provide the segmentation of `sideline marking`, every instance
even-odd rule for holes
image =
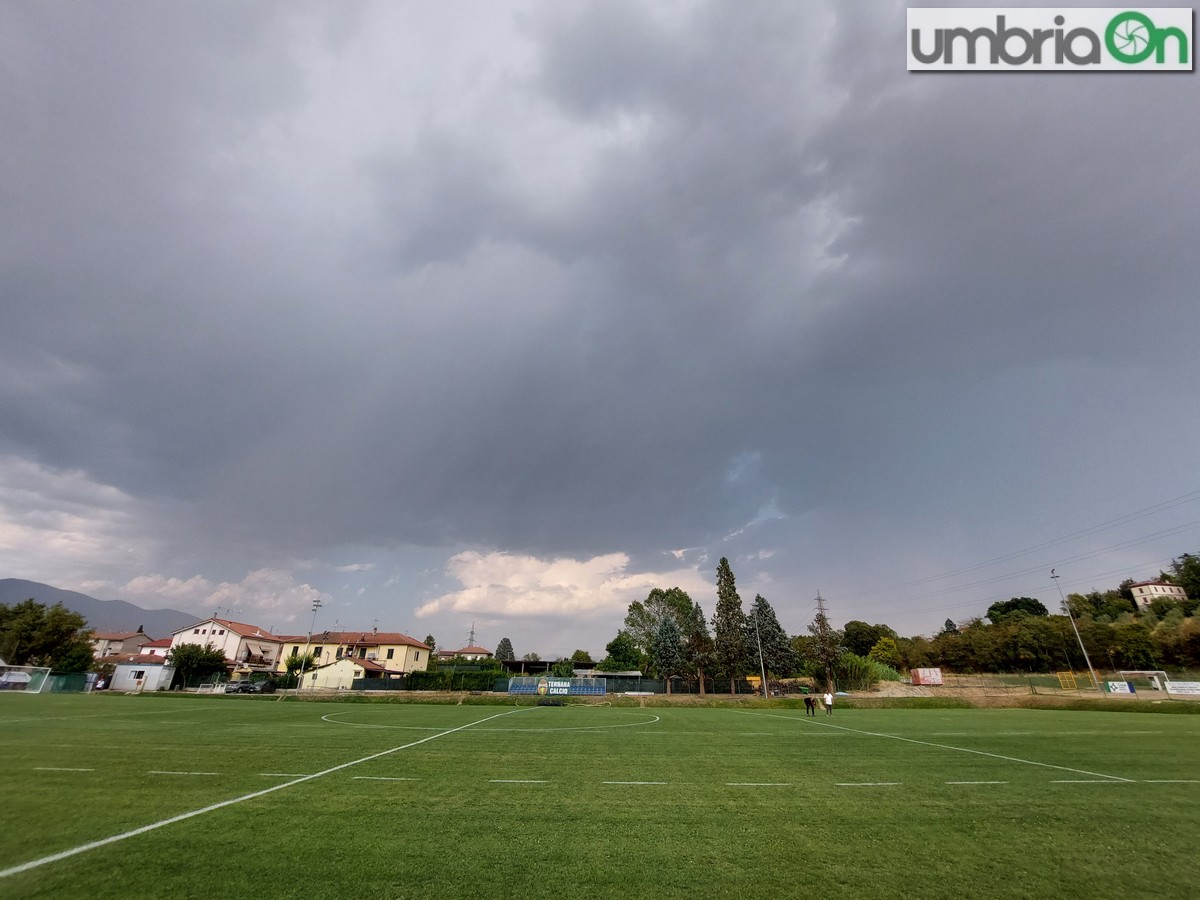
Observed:
[[[924,746],[950,750],[1043,767],[1126,783],[1136,783],[1135,779],[1095,772],[1004,755],[976,749],[958,747],[941,743],[925,741],[896,735],[850,728],[826,722],[821,722],[814,719],[813,724],[857,734],[891,739]],[[781,718],[796,723],[808,718],[784,716],[740,710],[732,710],[731,712],[748,715]]]
[[[505,784],[543,784],[550,783],[546,780],[518,779],[491,779],[488,783]]]
[[[92,772],[96,770],[93,768],[78,768],[56,767],[35,767],[35,770],[40,771],[76,772]]]
[[[900,782],[874,782],[872,783],[836,783],[836,786],[847,786],[851,787],[862,786],[897,786],[903,784]]]
[[[663,781],[603,781],[602,784],[609,785],[667,785],[670,783]]]
[[[416,781],[420,779],[413,777],[396,777],[374,776],[354,776],[354,780],[367,780],[390,781]]]
[[[1200,783],[1200,781],[1194,780],[1143,780],[1143,783],[1156,784],[1195,784]]]
[[[986,785],[1007,784],[1010,782],[1004,781],[948,781],[944,784],[951,785]]]
[[[649,718],[642,721],[607,725],[595,725],[541,728],[500,728],[486,729],[490,733],[494,732],[519,733],[541,733],[579,731],[585,732],[619,728],[634,727],[656,724],[661,721],[661,717],[650,713]],[[322,715],[321,720],[331,724],[353,727],[384,729],[435,730],[437,727],[360,723],[342,721],[333,717],[352,714],[352,711]],[[523,709],[532,709],[537,707],[519,707]]]
[[[1067,784],[1114,784],[1119,782],[1110,781],[1101,779],[1081,779],[1071,780],[1054,780],[1050,783]],[[1137,783],[1130,780],[1123,780],[1128,783]],[[1104,776],[1107,778],[1112,776]]]
[[[149,770],[146,774],[159,775],[184,776],[218,776],[222,773],[214,772],[204,772],[192,771],[194,772],[178,771]]]
[[[741,783],[727,782],[725,786],[768,787],[786,787],[793,785],[790,783]]]
[[[402,750],[461,731],[487,721],[538,707],[524,707],[497,714],[405,744],[283,783],[181,814],[125,832],[1,870],[0,879],[15,875],[95,849],[102,847],[207,813],[253,799],[366,762],[381,758]]]

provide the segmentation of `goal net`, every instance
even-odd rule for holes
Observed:
[[[19,691],[27,693],[40,693],[48,682],[51,670],[49,667],[18,666],[2,665],[0,669],[0,691]]]

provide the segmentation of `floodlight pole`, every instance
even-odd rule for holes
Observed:
[[[1051,569],[1050,577],[1054,582],[1058,590],[1063,608],[1067,611],[1069,619],[1090,673],[1091,679],[1097,691],[1101,690],[1099,681],[1083,643],[1072,613],[1070,606],[1065,599],[1059,580],[1059,576],[1055,573],[1055,569]]]
[[[758,613],[755,611],[754,620],[758,652],[760,659],[760,666],[762,677],[763,695],[764,699],[769,699],[769,692],[760,635],[758,617]]]
[[[312,634],[315,629],[315,620],[317,612],[322,604],[320,596],[313,598],[312,607],[312,617],[305,647],[305,654],[302,660],[301,668],[298,677],[296,692],[298,697],[301,689],[307,660],[310,651]]]

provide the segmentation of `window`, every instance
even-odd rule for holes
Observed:
[[[226,633],[225,630],[226,629],[221,629],[218,631],[218,635],[223,635]]]
[[[145,677],[145,670],[133,670],[132,677],[136,680],[143,680]]]
[[[315,660],[319,659],[323,649],[319,646],[313,648],[312,652]]]
[[[367,651],[365,647],[360,647],[358,653],[359,659],[365,659]]]
[[[293,645],[292,655],[299,655],[299,651],[300,649],[298,645]]]
[[[416,651],[414,657],[414,661],[419,661],[420,657],[420,651]]]
[[[198,634],[200,633],[200,629],[199,628],[195,628],[193,631],[194,634]]]
[[[394,658],[394,648],[390,648],[387,650],[386,657],[389,661]]]
[[[336,658],[341,659],[343,655],[343,648],[339,646],[337,649],[336,654]]]

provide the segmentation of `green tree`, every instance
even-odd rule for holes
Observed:
[[[436,640],[432,634],[428,634],[423,641],[429,648],[431,657],[436,656],[437,647]]]
[[[1157,668],[1154,656],[1154,646],[1149,628],[1139,622],[1112,626],[1112,643],[1110,649],[1115,661],[1124,668],[1133,669]]]
[[[181,644],[171,649],[166,659],[175,667],[177,676],[185,686],[189,686],[194,682],[199,683],[213,674],[227,672],[227,664],[223,651],[205,645],[197,644]]]
[[[787,635],[781,626],[773,609],[767,600],[760,595],[756,595],[747,617],[747,643],[754,647],[755,656],[760,644],[762,649],[762,662],[769,680],[772,675],[778,677],[792,674],[797,668],[798,660]],[[764,691],[768,690],[768,686],[764,686]]]
[[[885,636],[879,639],[869,652],[867,658],[899,670],[902,662],[895,638]]]
[[[503,637],[500,641],[494,655],[495,659],[501,661],[511,661],[516,659],[515,651],[509,637]]]
[[[60,603],[47,607],[32,598],[12,606],[0,605],[0,656],[12,665],[46,666],[62,671],[87,671],[92,660],[91,644],[87,636],[86,621],[82,615],[68,610]]]
[[[835,684],[834,677],[834,670],[843,651],[842,634],[830,625],[823,599],[817,596],[818,610],[808,628],[813,640],[809,644],[810,666],[823,680],[827,690],[832,690]]]
[[[632,637],[625,630],[619,630],[615,638],[606,645],[606,657],[596,666],[599,670],[608,672],[641,671],[642,665],[642,656]]]
[[[942,634],[948,634],[957,633],[958,628],[953,619],[947,618],[943,625]]]
[[[593,661],[588,651],[581,649],[576,649],[572,654],[570,658],[573,663],[593,664]]]
[[[995,602],[988,608],[986,616],[994,624],[1001,624],[1015,615],[1021,613],[1031,616],[1048,616],[1048,611],[1042,602],[1034,598],[1024,597],[1014,597],[1009,600]]]
[[[629,605],[624,622],[624,630],[629,633],[643,654],[650,655],[653,642],[657,635],[662,620],[668,617],[673,619],[676,625],[680,630],[691,611],[692,601],[689,595],[678,586],[665,590],[656,587],[650,591],[645,601],[635,601]]]
[[[1200,601],[1200,557],[1189,553],[1184,553],[1178,558],[1173,560],[1169,573],[1164,573],[1170,581],[1183,588],[1189,599],[1193,601]],[[1193,606],[1189,613],[1196,608]]]
[[[536,662],[541,661],[540,655],[535,652],[530,652],[525,654],[522,658],[525,661]]]
[[[315,653],[292,653],[284,661],[286,675],[291,679],[296,677],[300,671],[307,671],[313,667],[315,660]]]
[[[870,625],[858,620],[850,620],[843,628],[843,642],[847,650],[861,657],[867,657],[871,649],[882,637],[889,637],[894,639],[898,636],[889,626],[880,624]]]
[[[662,618],[651,647],[651,659],[659,677],[665,680],[667,694],[671,694],[671,678],[682,671],[684,664],[684,656],[680,630],[673,617],[668,615]]]
[[[699,693],[702,697],[706,695],[705,678],[713,657],[713,643],[703,611],[699,603],[694,602],[681,632],[681,639],[685,665],[688,671],[697,677]]]
[[[549,671],[552,676],[566,678],[574,677],[574,662],[569,658],[564,658],[558,660],[552,664]]]
[[[728,677],[730,682],[730,693],[736,693],[736,680],[748,671],[749,649],[746,638],[746,618],[742,608],[742,603],[736,588],[735,580],[727,559],[722,556],[717,569],[717,603],[713,618],[714,654],[716,666],[720,672]]]

